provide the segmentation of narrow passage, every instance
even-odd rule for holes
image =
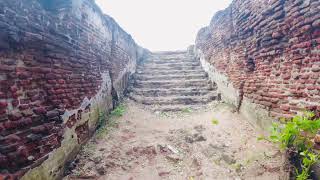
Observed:
[[[251,125],[229,105],[217,102],[212,102],[205,109],[176,112],[156,112],[149,110],[147,106],[135,102],[131,100],[124,100],[124,114],[120,117],[110,117],[107,130],[97,131],[97,133],[83,149],[74,162],[70,166],[70,174],[64,179],[135,180],[143,180],[172,179],[177,180],[220,179],[241,180],[239,179],[276,180],[282,176],[282,156],[277,147],[264,141],[257,140],[261,132]]]

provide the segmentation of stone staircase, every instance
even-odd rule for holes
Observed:
[[[164,53],[154,53],[142,64],[137,67],[137,71],[133,78],[133,83],[130,89],[129,97],[138,102],[147,105],[151,105],[150,107],[155,111],[180,111],[186,109],[197,109],[216,99],[217,99],[216,87],[208,80],[207,75],[203,70],[199,62],[192,56],[185,52],[168,52]]]

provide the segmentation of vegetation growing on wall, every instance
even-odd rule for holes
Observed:
[[[280,123],[274,123],[272,127],[271,136],[267,139],[272,142],[280,145],[281,149],[289,151],[292,153],[294,153],[298,163],[295,163],[296,169],[295,168],[296,180],[306,180],[310,177],[312,164],[313,165],[319,161],[320,156],[314,149],[315,142],[313,140],[317,133],[320,128],[320,117],[318,120],[313,112],[305,112],[301,115],[298,115],[289,120],[282,119]]]

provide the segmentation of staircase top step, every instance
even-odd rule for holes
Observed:
[[[143,67],[157,66],[158,67],[174,66],[200,66],[200,63],[198,62],[176,62],[168,63],[170,62],[157,63],[151,62],[147,62],[143,64]]]
[[[162,83],[166,84],[175,83],[179,83],[183,84],[187,83],[191,83],[204,82],[208,83],[211,82],[207,79],[188,79],[184,80],[176,79],[172,79],[170,80],[136,80],[137,83],[156,83],[154,84]]]

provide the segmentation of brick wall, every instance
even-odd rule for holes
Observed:
[[[272,117],[289,117],[298,112],[305,109],[320,111],[320,1],[314,0],[234,0],[230,6],[226,9],[217,13],[213,18],[209,26],[200,30],[197,37],[196,46],[200,55],[206,62],[210,68],[217,75],[213,79],[221,82],[226,81],[222,86],[234,88],[236,92],[232,95],[221,92],[228,99],[232,99],[235,94],[237,95],[235,103],[237,106],[241,106],[241,102],[244,98],[251,103],[256,105],[263,109]],[[218,79],[220,75],[226,77]]]
[[[88,139],[90,132],[94,131],[98,115],[97,114],[112,108],[111,90],[113,89],[120,96],[127,86],[127,79],[135,70],[135,64],[144,52],[134,41],[111,17],[104,15],[92,0],[1,0],[0,5],[0,137],[0,179],[20,177],[29,171],[43,164],[47,160],[56,166],[53,171],[37,178],[52,178],[58,176],[67,157],[73,150]],[[62,160],[55,164],[54,159],[59,149],[63,149],[63,155]],[[69,144],[73,147],[66,148]]]

